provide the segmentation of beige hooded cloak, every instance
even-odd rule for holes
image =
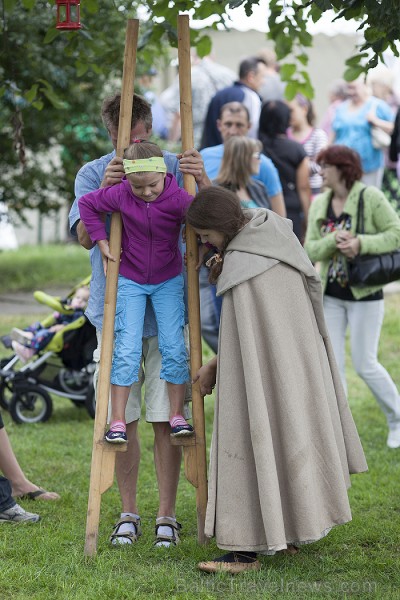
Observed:
[[[216,403],[209,478],[209,495],[205,531],[207,536],[214,536],[221,549],[273,553],[292,544],[306,543],[320,539],[334,526],[352,520],[347,491],[350,484],[349,473],[366,471],[367,466],[354,422],[341,383],[324,320],[320,279],[291,229],[290,222],[263,208],[245,211],[251,219],[230,243],[226,251],[223,269],[218,281],[217,294],[223,296],[218,357]]]

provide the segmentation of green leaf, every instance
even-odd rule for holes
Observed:
[[[322,11],[326,11],[332,9],[332,5],[330,1],[331,0],[314,0],[314,4],[318,6],[318,8]]]
[[[275,38],[275,49],[278,59],[282,59],[288,55],[292,49],[293,42],[291,38],[285,34],[281,34]]]
[[[29,103],[33,103],[33,102],[37,95],[37,93],[39,86],[38,84],[34,84],[28,91],[24,93],[24,97]]]
[[[34,108],[40,111],[43,109],[44,105],[43,101],[41,100],[37,100],[33,102],[32,105]]]
[[[299,30],[298,32],[298,36],[300,43],[304,46],[308,47],[312,45],[312,36],[306,31]]]
[[[201,58],[210,54],[212,46],[212,41],[210,37],[208,36],[202,36],[199,40],[196,45],[196,49],[199,56]]]
[[[17,0],[3,0],[3,2],[4,8],[6,12],[10,12],[14,10],[16,3],[17,5]]]
[[[59,98],[55,92],[51,89],[43,88],[41,88],[42,93],[43,93],[54,107],[62,110],[67,108],[67,104]]]
[[[367,52],[363,52],[363,53],[358,54],[351,57],[345,61],[345,64],[350,67],[357,66],[358,66],[362,59],[368,56],[368,54]]]
[[[365,29],[364,34],[365,40],[369,43],[375,42],[382,39],[383,35],[384,35],[382,31],[371,27],[367,27],[369,28]]]
[[[87,10],[90,14],[94,14],[98,12],[99,9],[98,0],[84,0],[83,5],[84,3],[85,10]],[[110,9],[111,11],[111,6]]]
[[[52,42],[59,34],[59,30],[56,29],[55,24],[54,27],[50,28],[46,33],[45,38],[44,36],[43,42],[44,44],[48,44]]]
[[[288,100],[292,100],[296,95],[299,91],[299,82],[297,81],[289,81],[286,86],[285,89],[285,96]]]
[[[230,9],[234,9],[240,7],[244,2],[244,0],[230,0],[228,3],[228,5]]]
[[[88,63],[82,63],[80,62],[76,64],[76,69],[77,75],[78,77],[82,77],[88,70],[89,66]]]
[[[303,53],[296,55],[296,58],[302,65],[307,66],[309,61],[309,59],[308,55],[307,55]]]
[[[364,71],[364,67],[362,66],[354,66],[345,70],[344,75],[344,79],[347,81],[353,81],[357,79]]]
[[[292,63],[281,65],[280,74],[284,80],[288,80],[295,74],[296,70],[296,65]]]
[[[94,73],[98,74],[98,75],[102,74],[102,70],[100,66],[95,63],[92,63],[90,66]]]
[[[26,8],[28,10],[33,10],[31,9],[35,6],[36,0],[22,0],[22,3],[25,9]]]

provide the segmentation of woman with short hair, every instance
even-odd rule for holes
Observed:
[[[346,390],[345,365],[345,339],[347,327],[350,331],[352,361],[356,371],[369,388],[386,416],[389,429],[387,444],[390,448],[400,448],[400,397],[396,386],[387,371],[378,361],[377,355],[380,334],[384,315],[384,304],[382,286],[366,287],[355,287],[350,285],[348,279],[348,261],[359,255],[388,253],[400,247],[400,219],[382,192],[373,186],[366,187],[361,181],[362,171],[360,157],[354,150],[342,145],[334,145],[321,151],[317,158],[322,170],[324,184],[328,189],[315,199],[310,209],[305,248],[311,260],[320,263],[320,272],[324,293],[324,307],[325,317],[343,383]],[[360,193],[364,196],[364,234],[356,233]]]

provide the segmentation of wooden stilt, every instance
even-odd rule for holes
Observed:
[[[205,543],[204,529],[207,500],[207,477],[204,400],[200,394],[199,383],[192,386],[192,401],[193,423],[195,431],[195,438],[183,440],[185,473],[187,479],[196,489],[197,522],[198,526],[198,543]],[[186,225],[186,242],[188,289],[189,330],[190,336],[190,363],[192,377],[196,374],[202,364],[202,354],[200,320],[199,285],[198,274],[195,268],[198,260],[198,251],[196,235],[192,228]],[[183,151],[193,148],[192,99],[189,15],[179,15],[178,20],[178,49],[180,96],[180,108]],[[184,175],[184,186],[188,193],[195,195],[196,189],[194,177],[190,175]],[[179,438],[170,438],[176,443],[180,443]]]
[[[97,552],[97,543],[100,514],[101,496],[113,484],[116,451],[126,451],[126,446],[111,445],[104,442],[104,438],[109,398],[110,379],[113,345],[117,285],[119,269],[119,261],[108,263],[106,283],[100,364],[94,432],[86,530],[85,547],[85,555],[92,556]],[[131,121],[133,100],[139,20],[130,19],[127,24],[124,59],[117,147],[116,155],[122,157],[124,149],[130,144]],[[122,223],[119,213],[114,213],[112,217],[110,240],[110,253],[115,257],[120,256]]]

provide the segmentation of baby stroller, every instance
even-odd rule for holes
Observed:
[[[0,405],[10,412],[12,419],[18,424],[27,423],[45,422],[52,416],[53,404],[50,394],[68,398],[77,406],[85,406],[93,419],[95,415],[95,401],[93,383],[93,375],[95,367],[93,360],[93,352],[97,345],[95,329],[83,314],[67,324],[51,338],[47,345],[36,353],[24,364],[16,353],[0,361]],[[73,314],[73,310],[68,304],[78,288],[89,284],[90,276],[72,289],[65,299],[54,297],[40,291],[33,293],[36,300],[63,315]],[[54,318],[53,313],[40,322],[43,328],[51,327]],[[3,336],[1,340],[4,346],[12,349],[12,340],[10,336]]]

